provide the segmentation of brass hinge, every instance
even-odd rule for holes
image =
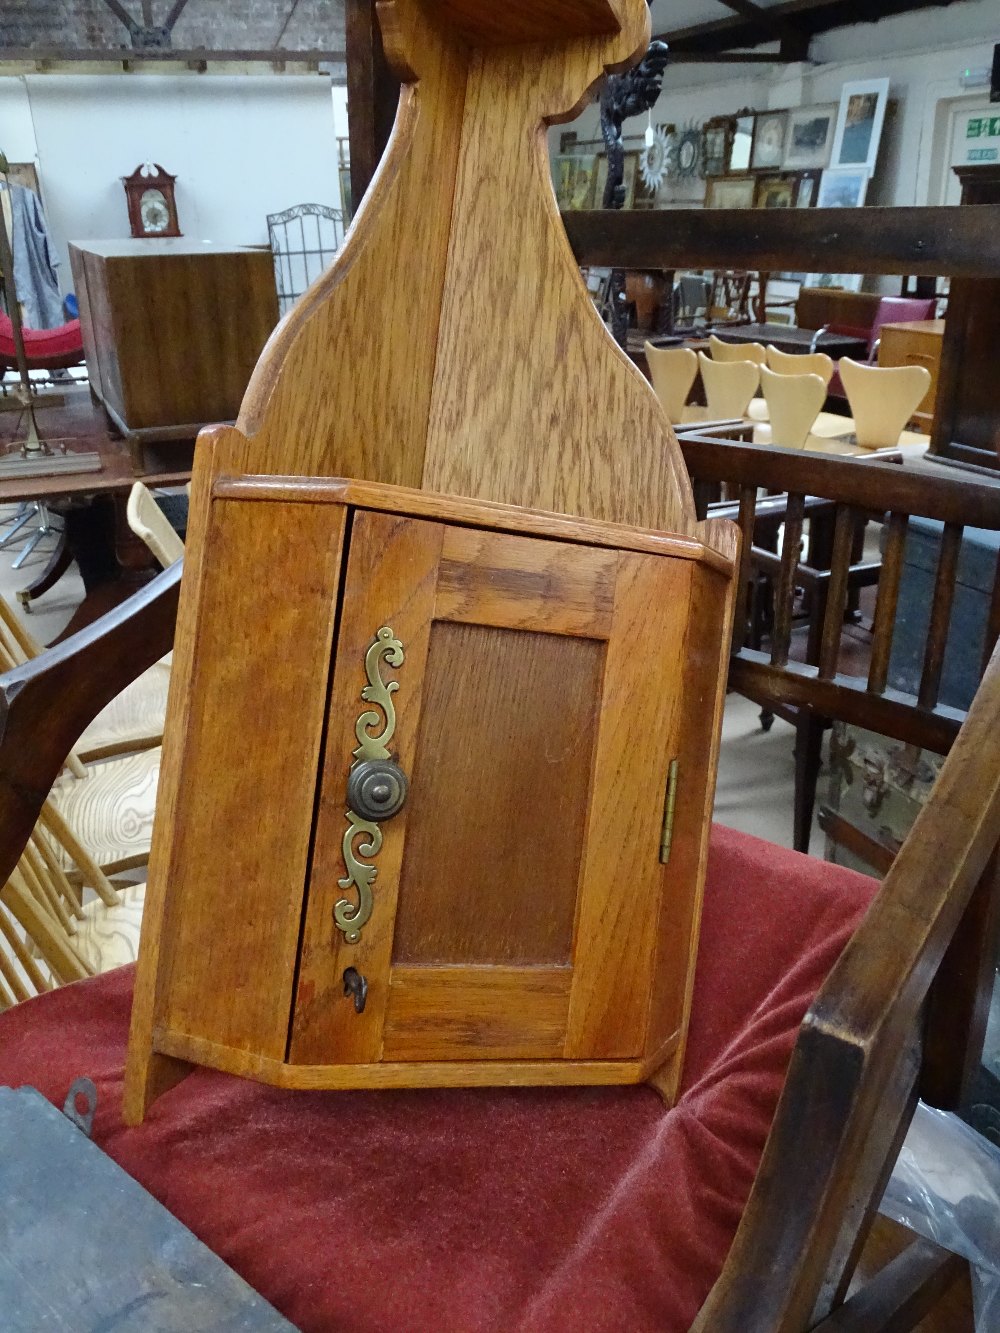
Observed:
[[[679,761],[675,758],[670,763],[667,780],[660,852],[660,860],[664,865],[669,862],[671,851],[677,791]]]

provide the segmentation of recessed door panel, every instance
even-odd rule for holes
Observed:
[[[661,885],[660,834],[678,685],[689,590],[688,563],[358,511],[353,516],[290,1052],[293,1063],[638,1057],[643,1050]],[[405,806],[391,818],[357,820],[364,737],[386,733],[386,762],[404,770]],[[376,767],[362,776],[387,791],[396,779]]]

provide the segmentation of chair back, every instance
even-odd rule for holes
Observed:
[[[823,380],[825,386],[829,386],[834,370],[834,363],[829,356],[821,352],[801,354],[786,353],[769,344],[766,349],[768,368],[777,374],[794,376],[806,374],[817,375]]]
[[[184,557],[184,544],[163,513],[152,494],[142,482],[136,480],[130,493],[127,505],[127,520],[132,531],[143,540],[162,567],[166,568]]]
[[[747,1310],[753,1311],[753,1327],[783,1333],[814,1329],[889,1327],[876,1322],[820,1322],[842,1301],[918,1096],[932,1106],[956,1110],[971,1090],[981,1050],[995,973],[994,902],[998,882],[994,854],[1000,834],[1000,654],[993,653],[1000,630],[1000,577],[987,592],[981,624],[961,627],[962,654],[988,675],[967,714],[940,699],[965,526],[1000,532],[1000,490],[954,474],[916,471],[888,463],[782,451],[689,435],[681,440],[700,513],[736,514],[743,537],[729,686],[772,711],[790,703],[820,719],[839,719],[914,747],[951,754],[900,853],[861,832],[854,849],[888,873],[884,887],[806,1017],[753,1191],[720,1282],[692,1328],[699,1333],[744,1333]],[[906,644],[907,662],[917,653],[917,677],[910,685],[890,671],[910,520],[918,515],[941,526],[922,645]],[[857,652],[840,653],[850,592],[877,587],[869,662],[859,670]],[[784,534],[779,553],[754,544],[760,490],[781,497]],[[792,611],[806,572],[817,607],[816,652],[801,662],[801,637],[814,628],[795,628]],[[751,606],[767,574],[770,630],[760,648],[752,648]],[[828,537],[826,558],[811,565],[802,548],[805,513],[815,538],[819,521]],[[881,561],[856,555],[863,524],[883,523]],[[712,507],[707,500],[724,483],[735,500]]]
[[[698,356],[710,416],[720,419],[743,418],[760,382],[760,366],[755,360],[715,361],[699,351]]]
[[[841,359],[839,369],[855,426],[855,433],[858,445],[868,448],[894,447],[911,417],[925,397],[931,385],[931,373],[923,366],[880,367],[862,365],[846,357]]]
[[[671,423],[679,423],[682,419],[683,411],[698,371],[697,353],[688,348],[657,348],[647,341],[644,347],[653,387]]]
[[[109,908],[120,902],[115,889],[49,799],[17,863],[0,892],[0,1010],[58,986],[93,975],[95,969],[77,939],[81,923],[86,920],[82,891],[73,876]]]
[[[882,297],[876,312],[869,339],[869,357],[873,359],[876,346],[880,338],[882,327],[889,323],[926,321],[934,318],[937,306],[937,297],[924,298]]]
[[[755,342],[731,343],[720,339],[712,333],[709,337],[709,343],[712,359],[719,362],[733,362],[752,361],[759,365],[767,365],[767,351],[762,344]]]
[[[803,448],[826,399],[826,385],[820,375],[777,373],[765,366],[760,371],[762,389],[767,405],[772,432],[771,444],[792,448]]]

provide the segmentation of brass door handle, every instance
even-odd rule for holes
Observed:
[[[374,908],[372,887],[378,871],[368,858],[376,857],[382,844],[381,822],[400,812],[408,794],[408,778],[391,756],[388,746],[395,731],[396,720],[393,696],[400,686],[396,680],[384,681],[380,672],[383,660],[396,669],[404,663],[404,648],[389,626],[379,628],[365,655],[366,684],[360,693],[363,703],[376,706],[366,709],[358,718],[354,729],[358,741],[347,783],[347,824],[342,845],[346,874],[339,881],[340,888],[357,890],[357,902],[342,896],[334,906],[334,921],[348,944],[357,944]]]
[[[379,821],[390,819],[400,811],[405,803],[408,792],[408,778],[398,764],[389,760],[366,760],[356,763],[350,770],[347,787],[348,806],[364,820]]]

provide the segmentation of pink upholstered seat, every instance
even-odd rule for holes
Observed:
[[[301,1329],[309,1331],[568,1330],[679,1333],[688,1327],[720,1270],[751,1185],[801,1018],[877,888],[871,880],[718,827],[712,845],[688,1059],[682,1097],[672,1112],[648,1088],[313,1094],[282,1092],[201,1069],[156,1103],[142,1128],[123,1129],[119,1109],[131,983],[129,968],[46,995],[0,1016],[0,1084],[33,1084],[60,1106],[72,1078],[88,1073],[100,1089],[95,1137],[102,1146]]]
[[[868,337],[868,361],[874,364],[877,359],[877,346],[884,324],[933,320],[937,305],[936,298],[883,297],[880,301],[871,329],[866,332],[831,324],[831,331],[857,333]],[[828,396],[847,399],[839,369],[835,370],[828,389]]]
[[[80,320],[74,319],[54,329],[37,330],[26,327],[22,329],[27,361],[30,369],[46,369],[65,368],[83,363],[84,358]],[[16,365],[13,327],[8,316],[0,311],[0,366],[12,367]]]

